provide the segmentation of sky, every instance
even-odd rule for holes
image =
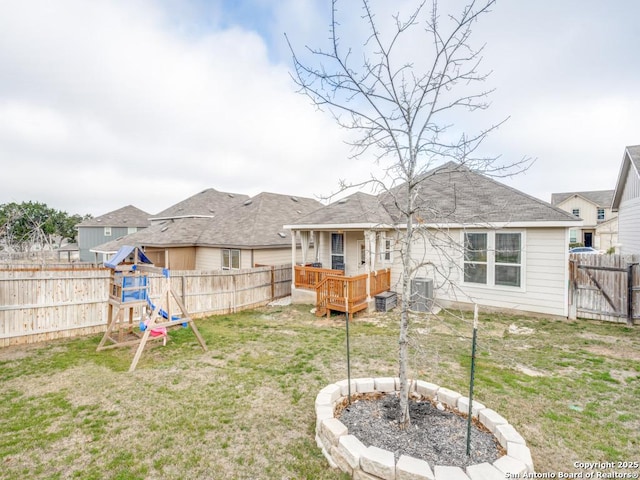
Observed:
[[[337,192],[340,179],[356,183],[378,173],[373,157],[350,158],[349,133],[338,126],[329,113],[317,110],[297,89],[291,77],[293,65],[285,33],[298,53],[306,46],[326,46],[331,12],[329,0],[9,0],[0,2],[0,203],[36,201],[67,213],[98,216],[131,204],[153,215],[207,188],[253,195],[263,191],[318,198]],[[481,117],[490,124],[509,118],[484,144],[484,148],[507,165],[529,157],[536,160],[526,172],[500,181],[548,202],[553,192],[614,189],[625,146],[640,144],[640,123],[632,114],[640,110],[640,31],[637,27],[640,3],[634,0],[595,1],[589,0],[501,0],[474,26],[473,43],[484,46],[482,69],[492,72],[485,84],[492,90],[491,106]],[[355,0],[340,3],[345,45],[361,31],[360,7]],[[408,11],[407,0],[374,2],[380,18],[387,18],[391,10]],[[478,126],[460,119],[459,129]],[[440,4],[448,7],[457,0],[446,0]]]

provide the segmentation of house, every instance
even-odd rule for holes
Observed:
[[[255,266],[287,264],[292,262],[291,233],[283,229],[283,225],[294,221],[323,205],[314,199],[264,192],[250,198],[246,195],[228,194],[211,189],[196,201],[182,202],[153,217],[152,225],[146,229],[120,239],[97,246],[93,249],[107,255],[114,252],[123,245],[143,246],[145,253],[156,265],[178,270],[210,270],[251,268]],[[296,258],[303,258],[298,245]],[[206,197],[209,201],[201,201]]]
[[[626,147],[624,153],[620,170],[617,181],[612,203],[612,210],[618,214],[618,241],[621,254],[640,254],[640,145]]]
[[[569,244],[580,244],[600,250],[606,251],[617,244],[618,216],[611,207],[614,194],[614,190],[605,190],[601,191],[589,191],[575,192],[553,193],[551,199],[551,205],[566,211],[584,220],[584,225],[580,228],[571,229]]]
[[[431,284],[434,296],[440,304],[479,305],[490,308],[524,311],[563,316],[568,316],[568,251],[569,229],[581,227],[582,220],[558,208],[468,169],[454,162],[450,162],[421,176],[415,191],[414,233],[410,257],[414,280]],[[389,288],[401,292],[403,279],[402,256],[406,251],[406,217],[399,208],[407,194],[405,184],[377,196],[357,193],[326,206],[285,227],[303,240],[309,236],[315,239],[312,263],[294,266],[293,302],[313,302],[323,311],[324,287],[329,277],[334,284],[343,276],[344,288],[332,287],[336,292],[351,289],[350,282],[360,282],[358,295],[371,307],[374,295],[382,289],[379,279],[389,273]]]
[[[87,219],[76,225],[78,232],[77,236],[80,262],[88,262],[99,263],[107,259],[98,253],[91,251],[94,247],[111,240],[136,232],[149,226],[150,224],[149,218],[150,214],[131,205],[129,205],[95,218]]]

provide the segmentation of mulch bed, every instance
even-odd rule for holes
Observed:
[[[348,428],[349,434],[356,436],[365,446],[374,446],[394,453],[396,461],[402,454],[427,461],[432,467],[436,465],[463,467],[485,462],[491,463],[506,453],[495,437],[486,428],[476,421],[472,422],[470,456],[466,455],[467,445],[467,418],[455,412],[438,409],[435,404],[427,399],[419,400],[410,400],[409,408],[411,421],[410,427],[402,430],[399,425],[399,398],[397,394],[378,394],[352,395],[352,402],[349,406],[346,401],[337,408],[336,417]]]

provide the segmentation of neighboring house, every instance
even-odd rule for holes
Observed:
[[[508,309],[563,316],[568,316],[568,249],[569,229],[579,227],[582,221],[569,213],[454,163],[450,162],[423,175],[417,188],[411,261],[416,277],[421,280],[432,280],[434,296],[442,304],[477,304],[486,308]],[[401,246],[406,234],[406,218],[397,208],[396,199],[406,196],[406,186],[400,185],[389,192],[375,196],[357,193],[320,209],[285,227],[304,238],[312,236],[317,246],[313,258],[314,266],[294,266],[295,286],[291,289],[294,302],[313,302],[324,281],[314,285],[309,279],[312,274],[319,278],[332,271],[348,277],[359,278],[368,273],[367,294],[371,293],[374,277],[389,267],[391,272],[391,288],[401,294],[402,276]]]
[[[154,217],[152,226],[145,230],[94,248],[108,255],[118,250],[121,245],[141,246],[155,265],[180,270],[213,270],[250,268],[261,265],[290,264],[292,260],[290,232],[283,229],[284,223],[290,223],[323,205],[314,199],[271,193],[261,193],[251,198],[244,195],[233,194],[236,201],[231,205],[222,206],[219,202],[227,202],[229,194],[209,190],[209,203],[198,202],[201,214],[193,213],[188,204],[180,203],[182,210],[173,207]],[[296,258],[303,258],[298,245]],[[210,212],[208,217],[203,212]]]
[[[553,193],[551,199],[551,205],[566,211],[579,218],[584,219],[583,227],[571,229],[569,244],[581,243],[585,246],[605,251],[617,244],[617,213],[613,212],[611,207],[614,193],[613,189],[601,191],[589,191],[575,192]]]
[[[612,206],[613,211],[618,213],[618,236],[620,254],[640,254],[640,145],[626,147],[616,185]]]
[[[111,240],[119,238],[138,231],[147,227],[150,225],[149,214],[131,205],[127,206],[105,214],[98,217],[85,220],[77,225],[78,235],[77,234],[80,261],[85,262],[101,263],[106,258],[91,250],[96,246]]]

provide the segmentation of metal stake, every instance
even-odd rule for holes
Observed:
[[[471,456],[471,427],[472,423],[473,401],[474,378],[475,372],[476,346],[477,338],[478,316],[478,305],[475,303],[474,310],[473,335],[472,344],[471,369],[470,376],[469,402],[467,432],[467,439],[466,452],[467,456]]]

